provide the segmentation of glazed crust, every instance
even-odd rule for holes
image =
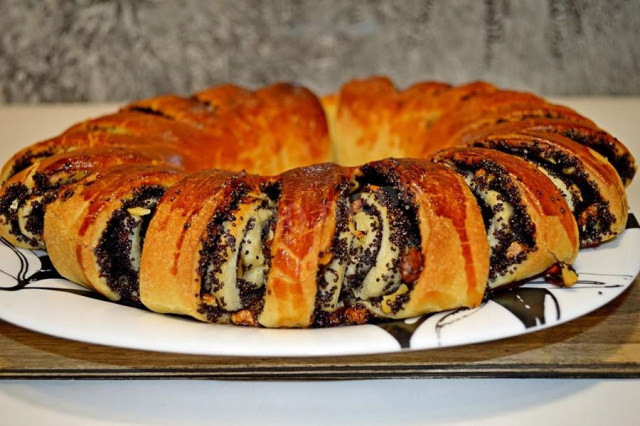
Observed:
[[[258,318],[259,323],[266,327],[307,327],[312,324],[317,290],[317,276],[320,253],[329,251],[336,227],[336,204],[341,193],[340,189],[354,172],[332,164],[321,164],[313,166],[291,170],[284,173],[281,178],[282,191],[277,210],[277,222],[274,239],[271,249],[272,264],[267,284],[264,307]]]
[[[413,86],[402,92],[398,92],[391,81],[385,77],[373,77],[367,79],[350,81],[342,87],[339,93],[325,97],[323,102],[331,129],[336,161],[341,164],[353,166],[365,162],[387,157],[423,158],[425,150],[432,152],[442,147],[437,140],[429,139],[429,129],[449,111],[454,110],[461,101],[483,93],[498,90],[493,86],[483,82],[472,83],[454,88],[442,83],[424,83]]]
[[[458,145],[461,137],[466,133],[494,125],[503,122],[512,122],[534,117],[541,117],[557,119],[561,119],[583,125],[596,127],[594,123],[571,109],[563,106],[550,104],[543,99],[531,94],[508,91],[499,91],[490,93],[483,93],[459,103],[456,108],[442,117],[430,128],[429,135],[430,140],[436,141],[442,147],[448,147]]]
[[[151,310],[189,315],[205,321],[216,321],[207,315],[207,302],[215,308],[219,304],[202,297],[202,278],[198,268],[203,239],[213,216],[224,207],[235,187],[241,182],[258,192],[260,184],[279,184],[281,193],[277,209],[278,220],[271,250],[271,267],[266,287],[263,309],[258,318],[259,324],[269,327],[305,327],[310,325],[315,304],[316,286],[319,252],[329,248],[335,227],[335,206],[339,185],[348,179],[348,171],[331,163],[308,168],[291,170],[279,177],[264,179],[221,171],[209,171],[196,174],[182,181],[169,190],[159,204],[148,230],[142,258],[140,285],[142,302]]]
[[[44,211],[35,211],[34,204],[39,209],[46,208],[41,204],[49,204],[59,196],[60,189],[85,178],[94,171],[99,171],[121,165],[164,165],[165,159],[160,155],[149,150],[138,150],[107,146],[76,150],[47,157],[12,176],[0,190],[0,202],[3,220],[0,221],[0,225],[3,229],[2,235],[14,245],[45,249],[41,233],[43,217],[30,217],[34,215],[44,215]],[[12,203],[16,204],[14,211],[10,212]]]
[[[3,166],[0,178],[3,185],[12,176],[31,166],[52,156],[68,153],[72,157],[71,151],[88,150],[95,148],[109,148],[131,150],[139,153],[146,150],[145,155],[172,165],[176,167],[184,167],[183,155],[176,151],[175,147],[165,143],[160,139],[155,139],[150,136],[137,137],[133,135],[99,131],[80,131],[68,133],[34,144],[19,151]]]
[[[21,248],[46,247],[54,265],[63,276],[116,300],[143,304],[155,312],[183,314],[205,321],[268,327],[305,327],[363,323],[381,318],[406,318],[442,310],[479,306],[487,287],[512,284],[574,261],[580,241],[584,247],[598,244],[624,231],[628,206],[624,190],[636,173],[635,159],[620,141],[568,107],[552,104],[533,94],[502,90],[482,81],[454,87],[446,83],[424,82],[399,91],[386,76],[349,81],[338,92],[319,99],[307,89],[282,82],[253,91],[226,83],[185,97],[165,95],[130,103],[116,113],[78,123],[60,135],[21,150],[7,162],[0,173],[0,235]],[[464,170],[497,170],[523,215],[531,220],[532,247],[512,246],[521,259],[496,280],[492,250],[496,236],[487,226],[487,212]],[[581,192],[591,197],[574,217],[561,191],[540,167],[546,156],[562,155],[585,176]],[[132,204],[144,188],[160,188],[164,195],[152,194],[139,205]],[[505,151],[540,148],[541,157],[508,155]],[[248,266],[239,258],[245,240],[254,263]],[[613,217],[607,231],[591,232],[601,228],[600,213]],[[363,276],[380,277],[382,285],[353,282]],[[137,245],[141,252],[119,254],[117,248]],[[336,272],[335,288],[323,281],[327,272]],[[339,273],[328,268],[336,258],[342,262]],[[224,299],[225,290],[233,290],[235,301]],[[395,242],[381,246],[380,235]],[[254,223],[237,217],[253,214]],[[215,239],[225,232],[226,246]],[[120,279],[134,286],[118,287]],[[218,276],[234,278],[220,283]]]
[[[167,188],[176,183],[184,174],[178,170],[151,166],[122,166],[111,168],[91,175],[82,181],[68,188],[68,193],[48,206],[45,216],[44,235],[49,255],[54,266],[61,275],[70,280],[97,291],[112,300],[119,300],[121,296],[112,290],[101,275],[95,253],[96,248],[114,211],[122,207],[124,200],[130,197],[135,189],[146,186],[161,186]]]
[[[559,165],[568,176],[579,175],[580,180],[585,182],[579,198],[592,201],[575,215],[581,235],[581,247],[595,246],[614,237],[625,229],[628,212],[628,204],[624,186],[616,170],[605,158],[595,151],[560,135],[536,130],[528,130],[517,134],[500,134],[473,141],[474,146],[496,149],[539,162],[543,159],[550,159],[554,166]],[[599,216],[610,216],[612,223],[605,225]],[[588,229],[592,223],[597,223],[597,231]]]
[[[198,268],[203,239],[206,235],[208,226],[214,213],[230,200],[231,194],[241,182],[256,189],[260,181],[257,177],[244,175],[227,171],[210,170],[197,173],[181,181],[168,190],[159,203],[148,229],[142,253],[140,280],[141,302],[154,312],[185,314],[207,322],[207,300],[202,301],[202,278]]]
[[[276,177],[265,179],[223,171],[208,171],[195,174],[181,181],[167,191],[158,205],[145,237],[140,274],[141,301],[149,309],[157,312],[189,315],[204,321],[229,322],[228,316],[210,315],[221,303],[203,292],[202,273],[199,267],[203,239],[213,219],[233,197],[231,193],[241,183],[257,193],[268,184],[278,187],[277,222],[270,250],[270,268],[260,312],[250,313],[262,327],[308,327],[313,324],[317,301],[319,268],[331,251],[336,229],[336,209],[339,198],[345,197],[355,177],[361,175],[359,168],[344,168],[331,164],[321,164],[313,167],[294,169]],[[370,311],[389,318],[405,318],[439,310],[479,306],[487,283],[488,263],[488,246],[481,215],[472,193],[459,176],[444,167],[417,160],[385,160],[368,166],[403,187],[417,205],[423,260],[422,270],[402,308],[393,313],[384,313],[377,308]],[[226,312],[234,323],[236,312]]]
[[[521,132],[534,131],[542,138],[552,138],[554,134],[568,138],[597,152],[608,160],[611,165],[615,168],[624,185],[629,186],[637,170],[634,157],[627,147],[614,137],[605,131],[595,126],[567,120],[539,117],[501,123],[491,126],[481,127],[461,134],[455,145],[468,145],[479,139],[504,134],[511,134]]]
[[[481,303],[486,288],[489,265],[489,248],[482,217],[472,192],[461,177],[445,167],[417,160],[384,160],[371,166],[389,176],[410,195],[416,205],[422,258],[422,271],[409,293],[408,300],[397,313],[380,315],[392,318],[408,318],[418,316],[423,314],[462,307],[476,307]]]
[[[120,112],[84,122],[70,128],[64,134],[100,130],[160,140],[182,157],[181,165],[188,172],[211,168],[228,169],[234,171],[245,170],[264,175],[277,174],[294,167],[331,160],[331,150],[327,126],[321,104],[317,98],[306,89],[281,82],[254,92],[224,88],[197,93],[189,99],[172,96],[164,96],[132,103]]]
[[[615,138],[595,125],[591,120],[564,106],[552,104],[533,94],[503,90],[481,81],[454,87],[441,83],[419,83],[400,92],[387,77],[371,77],[346,83],[339,92],[322,97],[322,101],[330,128],[336,161],[342,164],[353,165],[389,156],[417,158],[424,158],[444,148],[468,144],[476,138],[492,134],[502,127],[541,130],[564,135],[599,152],[613,164],[627,187],[636,173],[635,160],[627,148]]]
[[[487,163],[494,163],[506,172],[503,176],[510,179],[510,185],[517,189],[521,205],[530,219],[532,226],[531,232],[534,245],[526,251],[525,256],[508,275],[490,283],[491,286],[505,285],[516,282],[541,274],[558,262],[570,265],[577,255],[579,247],[578,229],[569,207],[559,191],[550,179],[530,163],[517,157],[493,150],[481,148],[454,148],[437,153],[433,160],[459,170],[470,167],[474,170],[487,170]]]

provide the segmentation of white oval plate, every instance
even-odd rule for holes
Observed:
[[[159,314],[106,301],[77,285],[56,276],[46,253],[17,250],[4,240],[0,246],[0,318],[16,325],[50,335],[85,342],[134,349],[191,354],[249,356],[312,356],[369,354],[446,347],[483,342],[529,333],[560,324],[584,315],[610,302],[629,287],[640,270],[640,230],[634,217],[630,215],[630,228],[614,240],[594,249],[582,250],[574,265],[580,279],[572,288],[560,288],[535,279],[517,289],[499,292],[477,309],[445,312],[405,321],[396,321],[375,325],[346,326],[326,329],[278,330],[207,324],[186,318]]]

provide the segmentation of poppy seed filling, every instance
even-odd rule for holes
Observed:
[[[32,186],[21,183],[11,184],[0,199],[0,217],[4,217],[11,233],[18,241],[27,243],[34,248],[44,249],[45,247],[42,237],[44,230],[44,219],[46,206],[57,199],[61,187],[67,184],[72,183],[86,176],[86,171],[72,174],[65,173],[70,166],[65,162],[60,169],[50,173],[36,172],[31,176]]]
[[[603,132],[589,132],[571,128],[560,131],[552,127],[547,131],[553,131],[562,135],[581,144],[592,148],[607,159],[617,171],[623,182],[630,183],[635,174],[635,168],[633,159],[629,152],[619,153],[614,149],[615,145],[609,138],[613,139],[616,143],[619,141]]]
[[[330,313],[342,308],[344,304],[340,297],[341,295],[341,289],[345,279],[346,270],[349,259],[349,249],[351,241],[351,233],[349,228],[350,220],[349,222],[348,182],[344,182],[338,189],[339,197],[336,204],[336,229],[331,247],[329,253],[320,253],[320,264],[318,269],[317,278],[318,288],[316,296],[316,311]]]
[[[3,222],[9,225],[9,231],[18,241],[28,243],[34,247],[38,247],[38,242],[31,239],[27,239],[21,232],[18,213],[20,209],[28,200],[30,192],[28,187],[22,183],[16,183],[9,185],[0,199],[0,217],[2,218]]]
[[[344,188],[337,203],[336,222],[336,231],[328,263],[320,266],[318,273],[318,291],[315,324],[325,326],[339,324],[346,308],[363,309],[381,316],[396,314],[409,299],[409,293],[422,268],[422,258],[420,252],[420,234],[417,224],[416,207],[407,199],[403,198],[390,180],[380,174],[370,172],[357,181],[350,194],[345,194]],[[413,272],[409,274],[404,271],[411,262],[417,264],[407,268]]]
[[[96,247],[93,251],[100,269],[100,276],[104,278],[109,288],[120,296],[121,300],[140,303],[139,286],[139,273],[142,249],[146,232],[152,216],[152,212],[165,191],[165,187],[153,185],[136,188],[130,198],[123,200],[122,206],[113,213]]]
[[[218,322],[228,322],[232,319],[229,314],[248,309],[255,318],[262,309],[263,297],[271,260],[270,247],[274,235],[276,210],[274,200],[261,193],[257,193],[240,183],[230,196],[230,202],[218,210],[213,216],[207,229],[207,235],[202,241],[198,271],[201,277],[201,312],[209,318]]]
[[[586,247],[596,244],[602,240],[604,236],[612,234],[612,227],[616,220],[609,208],[609,204],[602,196],[596,183],[591,179],[578,159],[560,150],[544,146],[534,141],[519,145],[512,144],[505,140],[497,139],[478,143],[475,146],[484,146],[517,156],[524,159],[533,164],[550,179],[562,194],[570,207],[580,230],[580,242],[582,247]]]
[[[498,286],[510,280],[509,275],[513,274],[517,265],[525,260],[528,252],[533,251],[536,247],[534,239],[535,227],[522,201],[520,191],[511,180],[506,170],[490,160],[483,160],[474,164],[456,163],[457,170],[462,175],[474,194],[482,212],[490,248],[490,260],[489,283],[490,287]]]

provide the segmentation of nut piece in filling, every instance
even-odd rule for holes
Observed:
[[[578,229],[567,203],[558,189],[546,175],[533,165],[517,157],[493,150],[481,148],[449,149],[436,155],[435,159],[457,171],[465,180],[475,195],[482,211],[490,247],[489,287],[493,288],[516,282],[543,273],[558,262],[569,265],[576,257],[579,246]]]
[[[615,169],[598,153],[571,140],[558,135],[539,132],[528,132],[523,134],[509,134],[490,137],[474,141],[473,146],[486,147],[517,156],[534,165],[551,180],[561,193],[573,213],[579,227],[581,248],[597,245],[613,237],[624,230],[628,208],[624,186]]]
[[[203,242],[202,256],[200,262],[200,269],[202,273],[202,291],[203,299],[208,305],[217,308],[211,311],[210,320],[217,322],[226,322],[231,321],[249,325],[255,324],[255,317],[259,312],[270,264],[269,246],[273,237],[274,209],[274,202],[265,195],[251,192],[242,196],[240,200],[230,205],[227,211],[219,212],[219,216],[209,226],[210,241]],[[242,314],[228,315],[245,309]]]
[[[356,184],[351,193],[339,203],[336,218],[336,236],[333,243],[331,260],[319,271],[319,289],[318,296],[320,312],[315,325],[333,325],[345,321],[349,323],[367,321],[370,314],[382,317],[393,317],[408,299],[411,286],[417,279],[422,269],[422,260],[419,247],[419,232],[415,224],[415,208],[401,201],[395,188],[383,182],[368,182],[366,178]]]
[[[489,287],[496,287],[510,282],[510,276],[518,266],[526,257],[527,253],[536,248],[533,239],[533,225],[529,216],[520,209],[515,208],[520,200],[518,192],[513,188],[510,194],[506,192],[507,187],[503,183],[504,177],[497,178],[495,174],[483,169],[479,169],[474,172],[467,170],[462,172],[465,180],[476,196],[483,213],[490,249],[490,262]]]

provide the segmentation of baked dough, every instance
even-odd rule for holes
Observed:
[[[637,170],[632,154],[619,141],[576,112],[528,93],[503,90],[483,81],[457,86],[424,81],[399,92],[385,76],[347,82],[337,93],[319,98],[305,88],[281,82],[255,91],[231,85],[213,87],[187,98],[169,95],[133,102],[116,113],[78,123],[60,135],[20,150],[5,164],[0,175],[0,235],[18,247],[46,249],[56,269],[64,276],[115,301],[142,306],[157,312],[188,315],[203,321],[265,327],[321,327],[368,322],[388,318],[407,318],[444,310],[479,306],[488,289],[510,285],[540,274],[561,285],[570,285],[577,279],[570,266],[579,249],[609,240],[624,230],[628,210],[625,190]]]
[[[435,155],[434,161],[448,166],[460,173],[475,194],[482,209],[490,247],[490,271],[488,284],[490,288],[521,281],[544,272],[556,263],[563,270],[574,261],[579,249],[578,229],[570,208],[562,193],[540,169],[521,158],[494,150],[479,148],[456,148],[441,151]]]

